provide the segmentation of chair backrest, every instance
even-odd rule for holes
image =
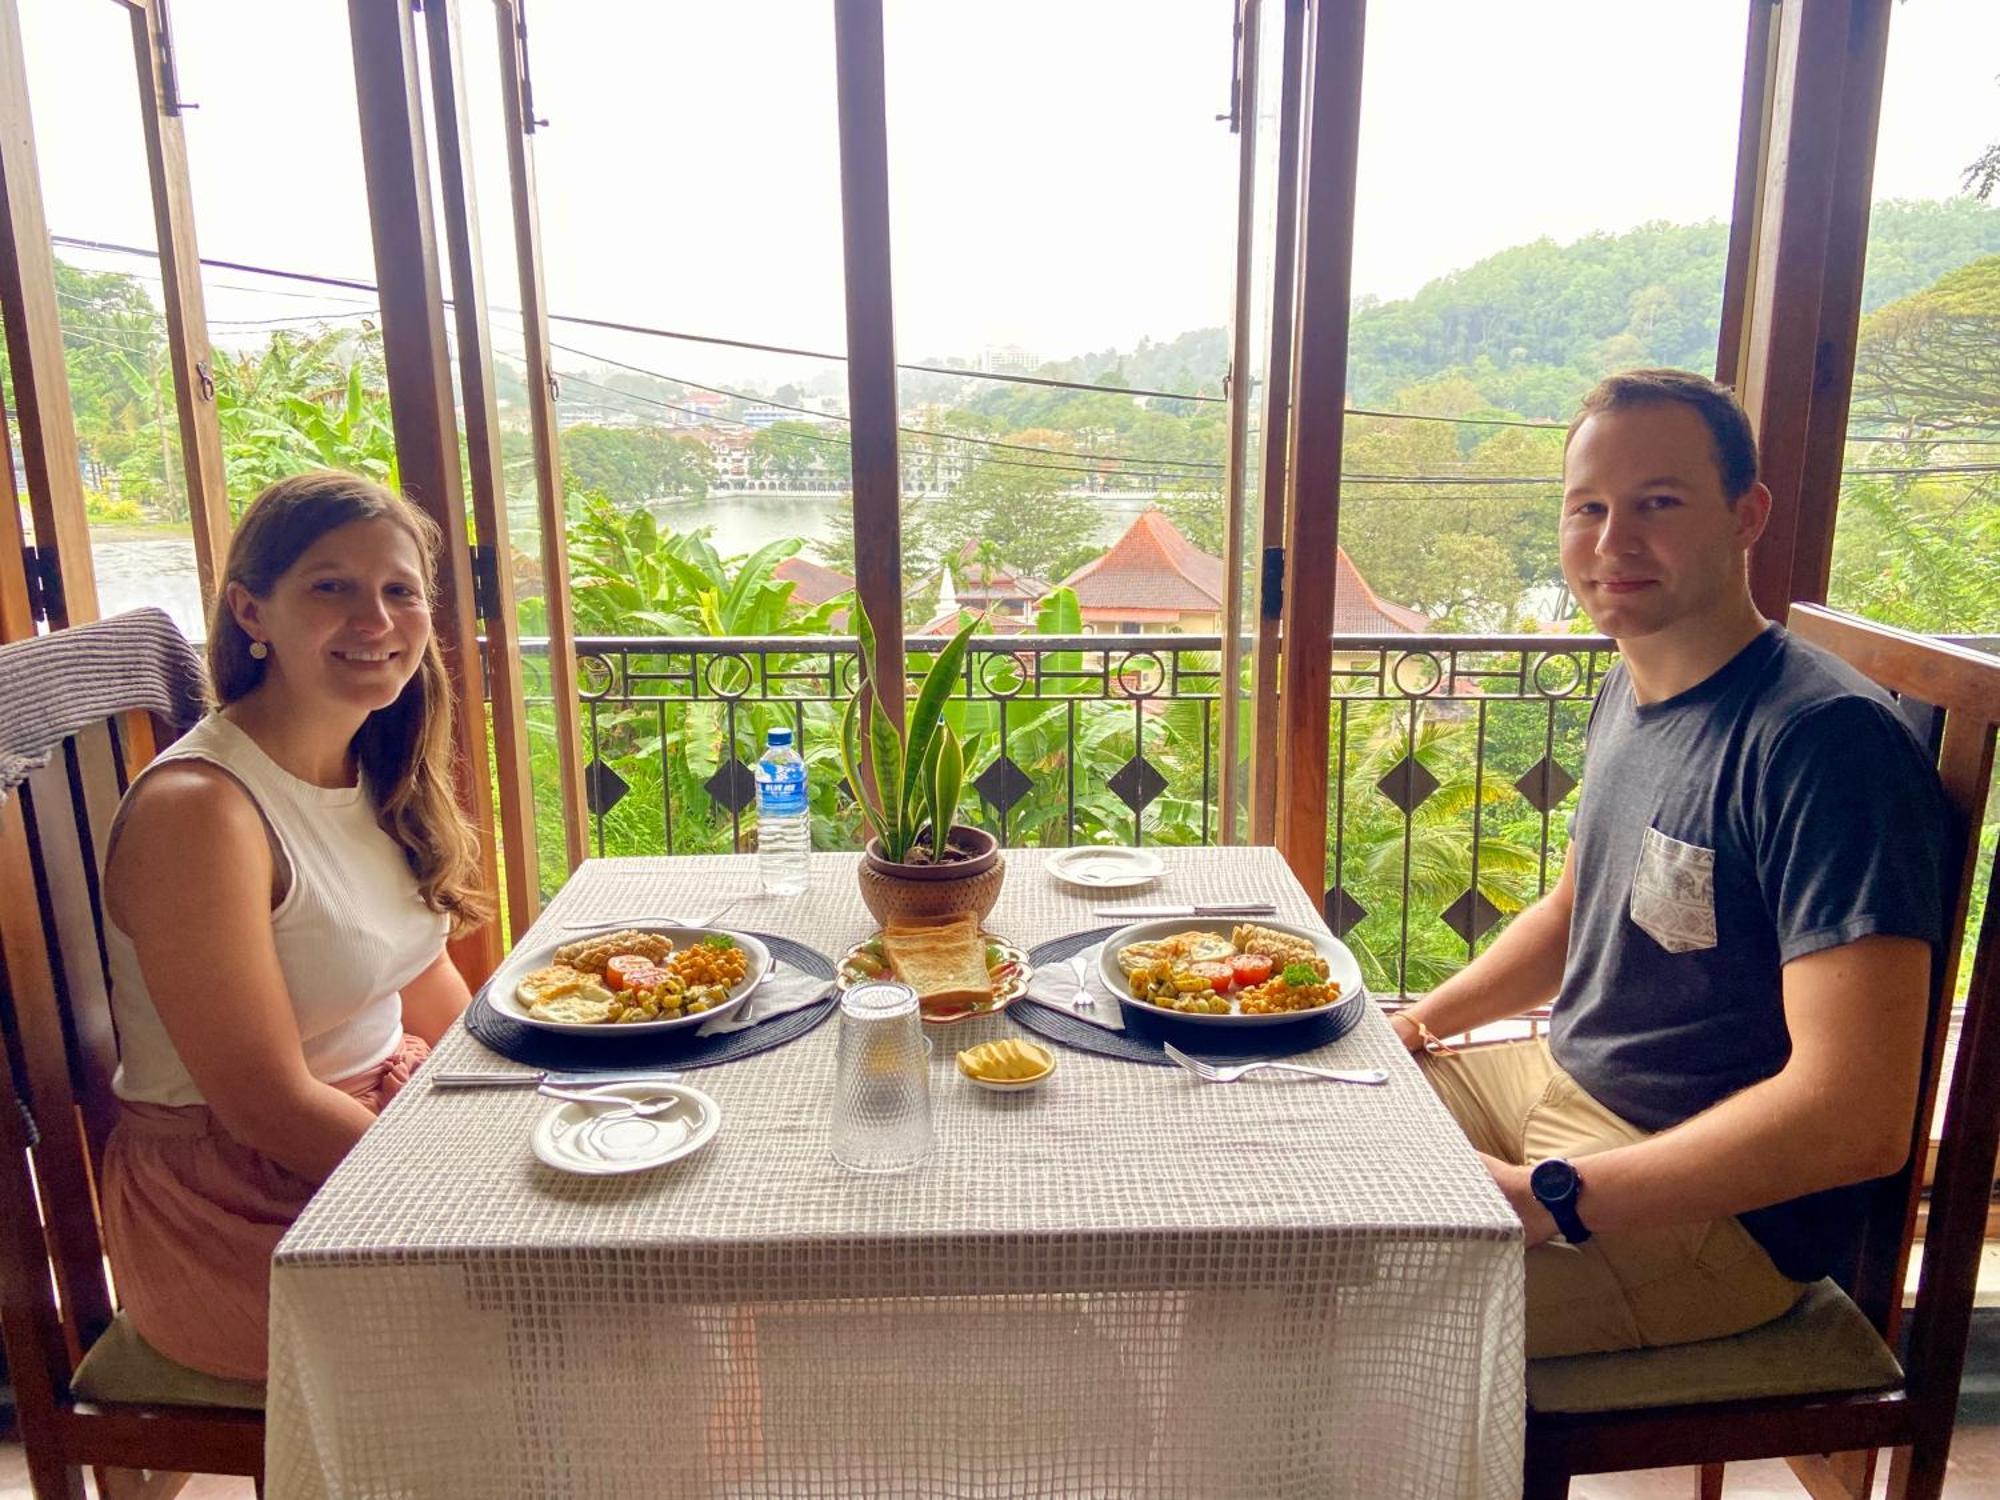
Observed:
[[[1794,605],[1787,624],[1794,634],[1832,652],[1897,697],[1906,717],[1931,744],[1954,816],[1948,937],[1933,986],[1918,1110],[1912,1124],[1910,1157],[1902,1171],[1881,1183],[1873,1196],[1861,1256],[1850,1291],[1887,1340],[1895,1341],[1917,1214],[1929,1176],[1930,1202],[1907,1367],[1912,1394],[1945,1377],[1955,1389],[1964,1351],[1967,1323],[1992,1193],[2000,1108],[2000,886],[1993,885],[1973,948],[1973,964],[1955,1050],[1947,1063],[1967,920],[1978,871],[1980,830],[1991,786],[2000,709],[2000,658],[1808,605]],[[1931,1162],[1931,1129],[1941,1084],[1947,1091],[1935,1162]]]
[[[104,945],[101,879],[107,840],[122,793],[155,752],[199,711],[199,662],[163,614],[146,611],[0,648],[0,1038],[5,1048],[5,1099],[0,1118],[0,1315],[24,1428],[65,1394],[76,1361],[108,1324],[114,1311],[99,1234],[95,1183],[117,1104],[110,1087],[117,1059]]]

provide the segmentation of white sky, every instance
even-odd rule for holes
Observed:
[[[909,360],[1016,342],[1051,358],[1227,321],[1237,143],[1214,118],[1227,104],[1229,0],[885,0],[899,354]],[[550,305],[556,310],[838,352],[844,341],[831,4],[826,0],[662,4],[655,0],[529,0],[536,106],[552,125],[536,137]],[[1369,22],[1354,289],[1393,298],[1509,244],[1666,220],[1727,216],[1745,32],[1743,0],[1375,0]],[[344,5],[338,0],[174,0],[184,94],[202,107],[186,117],[202,253],[213,257],[373,279]],[[113,0],[21,0],[44,189],[55,233],[134,244],[153,244],[125,13]],[[1956,192],[1961,170],[2000,130],[2000,2],[1908,0],[1895,9],[1876,196],[1939,197]],[[482,0],[462,0],[492,300],[515,302],[490,17]],[[559,329],[558,340],[697,379],[782,378],[829,367],[750,359],[699,346]],[[236,290],[252,279],[212,272],[209,311],[216,320],[268,318],[340,305]]]

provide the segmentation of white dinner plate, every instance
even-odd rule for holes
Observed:
[[[1151,851],[1137,848],[1101,846],[1078,846],[1058,852],[1046,861],[1044,868],[1058,879],[1070,884],[1094,890],[1124,889],[1142,885],[1159,877],[1164,871],[1164,862]]]
[[[566,1101],[545,1113],[534,1127],[530,1142],[536,1157],[553,1168],[582,1175],[612,1175],[651,1169],[693,1153],[713,1137],[720,1124],[719,1105],[703,1091],[681,1083],[626,1083],[581,1092],[608,1095],[602,1104]],[[668,1108],[642,1117],[621,1113],[620,1099],[665,1103]]]
[[[1099,966],[1103,982],[1122,1004],[1149,1015],[1187,1024],[1243,1028],[1286,1024],[1324,1016],[1365,988],[1358,962],[1346,945],[1323,931],[1259,917],[1193,918],[1158,919],[1134,924],[1112,934],[1102,945]],[[1338,1000],[1306,1010],[1256,1015],[1190,1013],[1134,999],[1116,954],[1131,943],[1161,939],[1183,932],[1210,932],[1229,938],[1235,926],[1247,923],[1310,941],[1329,964],[1329,982],[1338,985]]]
[[[569,1034],[606,1036],[657,1034],[696,1027],[737,1010],[768,973],[772,962],[768,949],[752,935],[731,931],[725,933],[745,951],[748,961],[744,978],[732,987],[728,999],[716,1007],[690,1015],[668,1019],[633,1023],[595,1023],[554,1021],[535,1017],[516,997],[516,986],[529,972],[552,964],[557,948],[588,939],[592,933],[570,933],[561,940],[515,951],[492,980],[486,992],[487,1001],[500,1015],[538,1029]],[[678,926],[626,923],[598,929],[602,932],[636,930],[672,938],[676,952],[722,930]]]

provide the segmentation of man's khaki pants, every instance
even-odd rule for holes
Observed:
[[[1581,1247],[1556,1239],[1531,1248],[1526,1253],[1527,1354],[1530,1358],[1676,1344],[1737,1333],[1789,1311],[1804,1287],[1781,1274],[1758,1243],[1733,1217],[1713,1222],[1618,1234],[1595,1234]],[[1590,1154],[1643,1140],[1650,1134],[1604,1109],[1556,1064],[1545,1040],[1538,1039],[1417,1057],[1427,1077],[1477,1150],[1510,1163],[1531,1165],[1555,1156],[1572,1160],[1587,1186]]]

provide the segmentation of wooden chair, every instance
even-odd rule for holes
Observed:
[[[1791,632],[1834,653],[1892,693],[1934,749],[1959,827],[1953,862],[1958,881],[1946,954],[1934,993],[1909,1163],[1872,1194],[1859,1264],[1843,1285],[1821,1282],[1784,1318],[1743,1335],[1673,1348],[1529,1362],[1526,1500],[1565,1496],[1573,1475],[1684,1465],[1701,1466],[1701,1495],[1720,1495],[1725,1461],[1785,1457],[1816,1500],[1868,1494],[1876,1449],[1892,1449],[1888,1493],[1898,1500],[1933,1500],[1942,1492],[1982,1241],[1991,1204],[2000,1113],[2000,868],[1989,886],[1962,1023],[1948,1061],[1951,1009],[2000,717],[2000,659],[1802,604],[1788,620]],[[1902,1319],[1903,1292],[1941,1079],[1946,1094],[1905,1365],[1892,1354]]]
[[[0,648],[0,1034],[7,1062],[0,1112],[0,1319],[33,1493],[40,1500],[83,1500],[83,1467],[95,1469],[99,1494],[114,1500],[164,1500],[194,1472],[262,1476],[263,1387],[214,1379],[168,1361],[147,1347],[118,1312],[103,1260],[95,1185],[116,1103],[109,1088],[117,1050],[108,1003],[99,884],[106,835],[122,791],[156,747],[199,713],[199,662],[163,612],[147,610]]]

